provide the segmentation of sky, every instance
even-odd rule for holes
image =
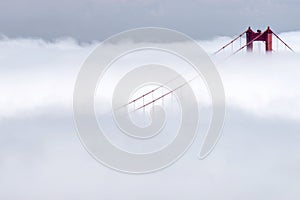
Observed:
[[[191,0],[187,1],[173,0],[150,0],[146,1],[140,0],[54,0],[50,1],[30,0],[0,0],[0,33],[9,37],[28,37],[41,38],[47,40],[51,40],[61,37],[72,37],[82,42],[99,41],[119,32],[129,29],[148,26],[163,27],[177,30],[187,34],[196,39],[209,39],[219,36],[231,36],[240,33],[250,26],[255,29],[264,29],[270,25],[277,33],[297,30],[300,26],[298,9],[300,5],[300,2],[296,0],[256,0],[252,1],[244,0],[230,0],[226,1],[220,0]]]
[[[230,200],[234,199],[257,200],[270,199],[274,200],[299,199],[300,173],[300,94],[299,89],[300,35],[298,15],[299,2],[295,0],[279,1],[247,1],[241,0],[217,1],[135,1],[119,0],[55,1],[12,0],[0,2],[0,93],[0,199],[18,200],[55,199],[61,200],[104,199],[146,199],[171,200],[189,199]],[[103,39],[126,29],[146,26],[159,26],[175,29],[193,37],[208,54],[218,70],[223,82],[226,96],[226,117],[221,137],[213,152],[204,161],[197,158],[203,139],[203,132],[200,132],[194,143],[184,156],[171,166],[155,173],[140,175],[133,175],[114,171],[99,163],[86,151],[77,135],[73,115],[73,93],[75,81],[83,62]],[[268,56],[263,51],[263,44],[257,43],[254,47],[255,53],[249,55],[244,51],[228,59],[225,51],[216,56],[211,54],[249,26],[263,29],[269,24],[296,52],[294,54],[282,48]],[[175,67],[181,67],[175,60],[169,59],[170,64]],[[209,109],[209,103],[203,102],[202,109]],[[107,53],[113,52],[113,46],[107,46]],[[138,56],[138,62],[144,62],[144,56]],[[189,48],[187,44],[178,43],[183,48]],[[201,125],[207,126],[205,120]]]

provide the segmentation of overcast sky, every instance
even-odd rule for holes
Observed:
[[[268,24],[277,32],[298,30],[300,26],[300,15],[299,10],[300,2],[297,0],[255,0],[251,1],[247,0],[191,0],[187,1],[177,0],[77,0],[53,0],[49,1],[33,0],[0,0],[0,33],[10,37],[40,37],[47,40],[59,37],[73,37],[78,40],[83,41],[102,40],[113,34],[132,28],[150,26],[156,26],[174,29],[185,33],[196,39],[208,39],[220,35],[232,36],[241,32],[249,26],[253,26],[254,29],[265,29]]]

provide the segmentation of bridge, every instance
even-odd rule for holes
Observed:
[[[239,41],[239,45],[238,49],[232,52],[231,56],[241,51],[246,48],[247,52],[253,52],[253,46],[254,42],[259,41],[264,42],[265,46],[265,50],[267,53],[274,52],[273,45],[273,35],[277,41],[277,50],[279,41],[287,50],[294,52],[292,48],[285,42],[273,31],[269,27],[264,31],[258,30],[255,33],[250,27],[235,38],[215,52],[215,55],[232,46],[231,48],[233,51],[233,44]],[[168,95],[172,95],[175,91],[185,86],[192,81],[199,77],[197,76],[182,83],[168,91],[162,94],[158,97],[154,97],[153,95],[157,90],[161,89],[169,83],[175,81],[178,77],[172,78],[174,79],[169,80],[163,85],[158,86],[155,88],[146,92],[143,94],[133,99],[126,104],[123,105],[116,109],[123,108],[133,104],[133,105],[138,101],[142,101],[142,105],[137,107],[133,106],[134,107],[133,112],[144,108],[150,105],[154,105],[158,100],[161,100]],[[146,97],[152,95],[152,99],[146,102]],[[242,44],[242,38],[246,38],[245,44]]]
[[[233,44],[239,41],[239,47],[237,50],[233,51],[231,55],[233,55],[241,51],[245,48],[247,49],[247,52],[253,52],[253,46],[254,42],[259,41],[264,42],[265,44],[265,50],[267,53],[276,51],[273,48],[273,35],[277,41],[277,51],[278,49],[278,42],[280,42],[286,48],[293,52],[294,52],[292,48],[285,42],[272,30],[271,30],[269,26],[265,31],[257,30],[257,32],[254,32],[249,26],[249,28],[240,34],[235,38],[222,47],[214,53],[215,55],[230,47],[231,46],[232,51],[233,49]],[[245,36],[246,40],[246,43],[242,45],[241,39]]]

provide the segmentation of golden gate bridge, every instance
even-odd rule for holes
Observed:
[[[230,57],[231,56],[236,54],[245,48],[246,48],[247,52],[253,52],[253,45],[255,41],[260,41],[265,43],[265,50],[267,53],[274,52],[273,45],[273,35],[277,40],[277,47],[278,45],[278,41],[282,43],[284,47],[292,52],[294,52],[292,48],[285,42],[273,31],[269,27],[264,31],[258,30],[255,33],[250,27],[235,38],[220,48],[220,49],[213,53],[215,55],[221,52],[232,45],[239,40],[239,48],[231,53]],[[142,100],[142,105],[136,108],[134,107],[134,111],[140,110],[150,105],[154,105],[154,103],[168,95],[173,94],[173,92],[183,87],[200,76],[196,76],[191,79],[180,84],[176,87],[172,89],[158,97],[153,97],[153,93],[162,88],[169,83],[176,80],[179,77],[176,77],[168,81],[163,85],[159,85],[159,86],[142,94],[125,104],[116,109],[123,108],[136,103],[137,101]],[[145,103],[145,98],[150,95],[152,95],[152,99]],[[242,44],[242,38],[246,35],[246,40],[245,44]],[[233,46],[231,49],[233,50]]]
[[[294,52],[292,48],[285,42],[272,30],[271,30],[269,26],[265,31],[257,30],[257,32],[254,32],[250,27],[232,40],[215,52],[214,51],[214,55],[218,54],[219,53],[227,48],[231,46],[232,48],[230,49],[234,49],[233,48],[234,43],[239,41],[240,46],[237,50],[233,51],[231,55],[234,55],[239,52],[245,48],[247,49],[247,52],[253,52],[253,46],[254,42],[259,41],[264,42],[265,44],[265,49],[266,53],[275,51],[273,47],[273,37],[274,35],[277,40],[277,51],[278,49],[278,41],[282,43],[286,48],[293,52]],[[245,35],[246,37],[246,42],[243,46],[241,40]]]

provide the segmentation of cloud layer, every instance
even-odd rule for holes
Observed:
[[[225,60],[220,56],[211,56],[219,71],[224,83],[227,102],[227,116],[223,136],[213,153],[206,159],[201,161],[197,159],[201,138],[197,139],[186,155],[170,168],[157,173],[140,176],[134,176],[113,171],[99,164],[84,150],[77,137],[72,116],[72,94],[76,76],[82,63],[97,44],[79,44],[71,39],[63,39],[52,42],[36,39],[15,39],[3,38],[0,42],[0,89],[1,93],[0,104],[0,187],[0,199],[158,199],[272,199],[276,200],[287,199],[298,199],[300,194],[297,187],[300,175],[299,169],[300,161],[299,132],[300,108],[299,77],[300,73],[299,62],[299,53],[293,54],[281,51],[271,55],[259,54],[249,55],[242,53]],[[296,51],[300,53],[300,31],[280,34]],[[209,41],[198,41],[210,53],[231,39],[222,37]]]

